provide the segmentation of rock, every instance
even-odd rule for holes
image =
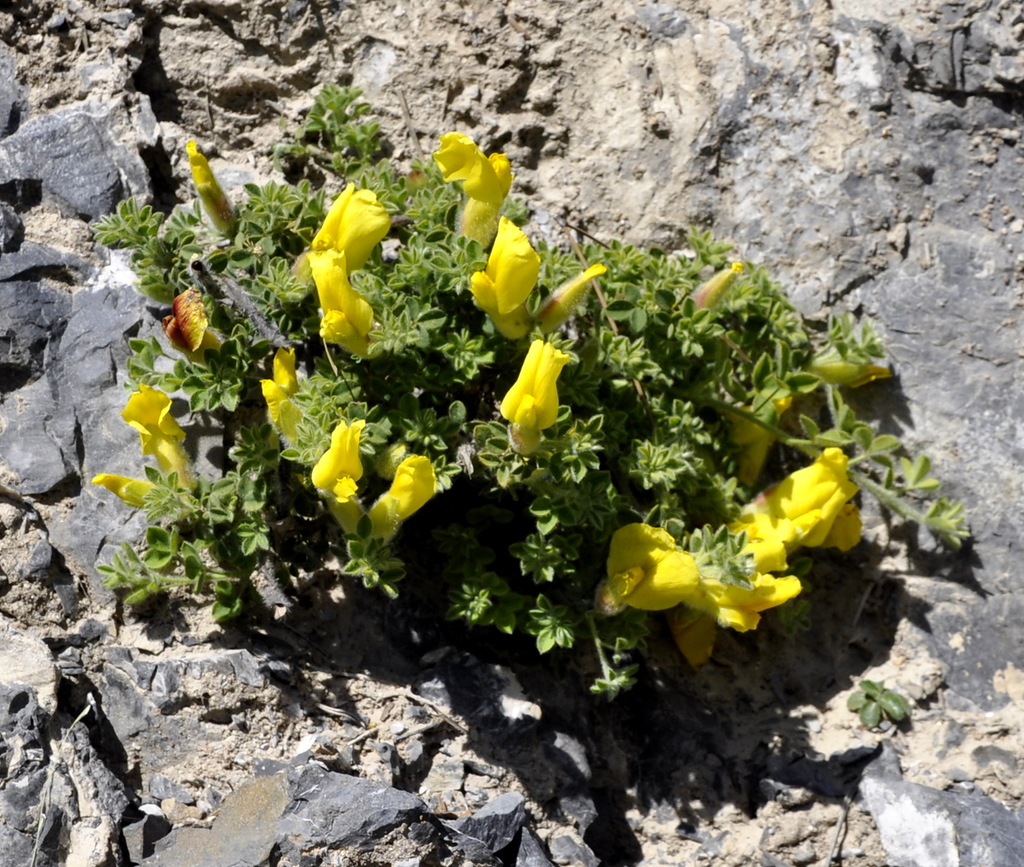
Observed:
[[[32,692],[33,701],[38,703],[44,714],[52,713],[56,707],[56,689],[58,682],[58,674],[51,652],[44,642],[17,627],[5,617],[0,616],[0,684],[11,688],[26,687]],[[0,710],[18,703],[12,698],[12,703],[7,705],[0,703]],[[4,727],[0,725],[0,734],[4,731]]]
[[[97,686],[102,698],[101,705],[105,716],[119,739],[124,742],[152,727],[154,715],[152,705],[141,693],[135,683],[120,669],[109,663],[104,663],[97,681]]]
[[[32,547],[28,556],[24,562],[20,564],[18,579],[20,580],[43,581],[49,577],[54,554],[53,549],[43,534],[39,533],[40,537]]]
[[[23,239],[24,233],[24,226],[22,220],[14,210],[4,202],[0,200],[0,254],[8,254],[19,247]]]
[[[575,833],[566,832],[553,835],[549,842],[549,846],[552,859],[555,864],[570,865],[574,867],[599,867],[600,861],[589,848]]]
[[[507,792],[499,796],[472,815],[446,824],[455,834],[453,847],[472,861],[485,861],[510,845],[522,828],[526,818],[524,797],[517,792]]]
[[[523,827],[521,834],[520,843],[516,856],[515,867],[551,867],[551,862],[547,857],[539,841],[529,828]]]
[[[64,453],[74,455],[74,468],[85,483],[67,519],[49,527],[50,539],[65,558],[93,582],[90,591],[101,599],[113,600],[113,593],[102,586],[94,567],[102,549],[140,538],[145,525],[141,515],[125,507],[114,495],[87,483],[95,473],[106,472],[141,478],[144,462],[139,450],[138,434],[123,422],[120,415],[128,396],[119,385],[128,351],[128,337],[153,335],[159,326],[155,317],[147,310],[146,302],[133,288],[135,278],[127,266],[127,256],[117,251],[111,253],[110,260],[72,299],[68,325],[56,350],[48,373],[52,388],[58,395],[58,410],[62,415],[75,420],[79,441],[73,438],[63,445]],[[80,466],[78,459],[78,448],[83,456]]]
[[[133,863],[137,864],[141,862],[147,857],[153,854],[156,842],[166,836],[171,831],[171,826],[164,816],[159,808],[153,805],[144,805],[140,808],[141,818],[124,826],[121,831],[130,857]]]
[[[278,836],[278,821],[289,803],[288,780],[283,774],[255,779],[242,785],[226,800],[211,828],[185,827],[176,829],[157,843],[155,854],[143,861],[144,867],[223,867],[230,864],[234,867],[260,867],[268,861]]]
[[[1024,822],[1021,817],[991,799],[977,795],[961,795],[903,781],[895,751],[887,741],[881,755],[868,766],[860,785],[860,792],[879,830],[888,861],[893,867],[950,867],[1019,867],[1024,864],[1024,854],[1019,843],[1024,837]]]
[[[3,407],[4,428],[0,435],[0,453],[7,468],[17,476],[15,487],[22,495],[31,496],[45,494],[76,475],[74,450],[75,434],[74,416],[64,412],[52,389],[52,383],[48,378],[38,380],[18,391],[16,399],[6,401]]]
[[[0,43],[0,139],[10,135],[19,125],[27,107],[25,90],[18,81],[16,75],[17,69],[15,59],[10,50],[4,43]]]
[[[312,762],[250,781],[227,797],[211,828],[178,828],[157,844],[156,853],[142,863],[147,867],[204,867],[259,867],[274,853],[282,863],[307,863],[307,853],[352,849],[374,852],[393,832],[403,828],[407,857],[409,841],[436,853],[442,851],[438,831],[432,824],[422,821],[427,809],[421,800],[409,794],[372,781],[330,772]]]
[[[404,825],[420,825],[427,812],[425,804],[415,796],[377,782],[326,771],[314,764],[309,764],[289,772],[292,795],[316,791],[317,797],[293,801],[279,823],[283,855],[297,855],[298,851],[292,840],[301,841],[307,847],[351,848],[369,850],[390,832]]]
[[[52,200],[67,215],[89,220],[111,213],[122,199],[131,194],[147,200],[150,195],[148,174],[140,158],[118,142],[109,127],[109,116],[96,105],[86,105],[27,120],[15,133],[0,141],[0,185],[13,184],[19,198],[29,203],[33,184],[40,184],[43,195]]]
[[[434,757],[429,771],[419,788],[420,793],[426,796],[435,795],[445,796],[455,792],[461,791],[466,775],[464,762],[461,758],[451,757],[439,752]]]
[[[148,788],[150,795],[158,800],[173,798],[180,803],[189,806],[195,804],[195,799],[191,792],[183,786],[174,782],[162,774],[155,774],[149,778]]]
[[[0,636],[1,670],[7,682],[0,684],[0,771],[6,783],[0,791],[0,862],[11,864],[31,864],[41,803],[46,811],[46,820],[41,839],[39,867],[61,864],[113,864],[119,850],[119,822],[129,802],[122,785],[100,760],[91,743],[86,723],[77,717],[71,729],[53,734],[60,743],[60,756],[51,755],[51,711],[56,709],[52,696],[46,699],[50,712],[40,705],[34,690],[21,684],[9,685],[28,668],[53,669],[52,662],[42,665],[31,642],[8,631]],[[44,696],[51,688],[48,676],[35,675]],[[20,649],[24,658],[17,665],[5,657]],[[61,722],[65,725],[72,720],[65,716]]]

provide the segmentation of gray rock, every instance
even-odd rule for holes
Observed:
[[[556,864],[573,865],[573,867],[599,867],[600,861],[589,848],[573,833],[561,833],[553,836],[549,842],[552,859]]]
[[[25,90],[16,78],[17,67],[14,56],[4,43],[0,43],[0,139],[10,135],[18,126],[27,107]]]
[[[637,7],[636,12],[638,22],[646,29],[651,36],[657,37],[672,38],[680,35],[686,31],[688,23],[682,12],[671,4],[656,2]]]
[[[70,217],[76,216],[89,220],[111,213],[119,202],[129,194],[148,198],[150,191],[147,172],[139,157],[119,143],[110,129],[108,115],[96,105],[85,105],[30,120],[0,142],[0,185],[13,184],[24,197],[34,184],[40,184],[44,196],[50,199]]]
[[[103,663],[97,682],[97,688],[100,693],[103,712],[117,736],[124,743],[133,737],[152,728],[154,718],[153,705],[141,694],[139,689],[125,673],[110,663]]]
[[[515,867],[551,867],[551,862],[547,857],[538,839],[529,828],[523,827],[521,834],[520,843],[516,856]]]
[[[524,797],[516,792],[507,792],[494,799],[472,815],[446,824],[456,834],[453,841],[455,849],[474,861],[481,861],[493,856],[510,845],[522,828],[526,819]]]
[[[38,866],[77,863],[102,863],[91,859],[104,858],[103,863],[114,863],[119,850],[118,827],[128,802],[123,786],[105,766],[94,749],[84,721],[61,734],[59,729],[71,723],[70,716],[58,716],[56,720],[37,702],[35,692],[27,686],[0,684],[0,771],[6,783],[0,790],[0,864],[30,864],[41,807],[45,812]],[[61,744],[59,756],[51,754],[51,725],[56,738]]]
[[[53,382],[48,378],[37,380],[18,391],[16,400],[7,400],[2,407],[4,428],[0,435],[0,454],[8,469],[16,475],[15,488],[23,495],[32,496],[46,493],[77,474],[74,449],[75,437],[74,416],[63,411],[58,397],[53,391]]]
[[[50,650],[41,640],[16,626],[14,622],[0,614],[0,685],[16,690],[26,688],[30,690],[32,703],[38,703],[44,714],[51,714],[56,708],[56,690],[59,678]],[[27,698],[11,698],[8,703],[0,703],[0,712],[7,712],[22,717],[15,709],[25,704]],[[0,725],[0,736],[8,729]]]
[[[267,862],[272,851],[282,863],[307,863],[308,853],[348,849],[370,851],[400,827],[407,840],[440,853],[440,838],[436,829],[422,822],[427,807],[416,797],[376,782],[326,771],[316,764],[307,764],[249,781],[227,797],[211,829],[179,828],[158,843],[155,854],[142,863],[147,867],[257,867]]]
[[[310,764],[289,772],[292,793],[297,799],[291,803],[279,823],[283,856],[296,852],[292,839],[305,841],[303,845],[342,848],[370,849],[391,831],[404,825],[418,824],[427,812],[426,805],[418,797],[377,782],[326,771],[316,765]],[[314,791],[317,797],[308,797]]]
[[[195,804],[195,799],[191,791],[162,774],[154,774],[149,780],[148,787],[150,794],[160,801],[171,797],[181,804],[190,805]]]
[[[59,275],[66,281],[83,281],[92,275],[94,270],[91,264],[77,255],[34,242],[27,241],[18,245],[17,249],[0,257],[0,281],[27,280],[37,280],[49,275]],[[29,303],[14,312],[30,321],[34,318],[33,306]],[[23,295],[14,295],[15,300],[21,298],[29,302]],[[53,336],[59,339],[60,333]]]
[[[232,688],[240,685],[255,688],[263,687],[265,681],[255,657],[246,650],[231,650],[178,658],[164,659],[157,663],[151,673],[146,672],[151,699],[162,714],[169,714],[192,701],[212,693],[209,699],[202,698],[207,704],[207,715],[213,714],[222,722],[235,708]],[[192,691],[199,684],[199,693],[193,697]]]
[[[79,439],[76,449],[74,439],[63,447],[75,456],[75,470],[85,482],[80,496],[75,499],[68,519],[49,528],[51,541],[66,559],[94,581],[91,591],[102,599],[112,599],[112,592],[102,587],[94,568],[103,548],[138,539],[145,527],[141,514],[126,508],[115,496],[88,483],[92,476],[102,471],[141,478],[145,463],[140,453],[138,435],[120,417],[128,395],[119,385],[118,376],[122,375],[130,336],[149,336],[159,327],[155,316],[148,311],[145,300],[133,289],[134,276],[127,266],[125,254],[112,252],[109,264],[73,296],[69,322],[48,374],[59,397],[58,412],[74,419]]]
[[[881,756],[868,766],[860,785],[860,792],[878,827],[889,864],[895,867],[1019,867],[1024,863],[1021,841],[1024,837],[1024,823],[1019,816],[991,799],[977,795],[961,795],[903,781],[895,752],[887,742]]]
[[[27,558],[20,565],[20,573],[18,577],[22,580],[42,581],[49,577],[54,554],[53,549],[46,538],[39,538],[32,548]]]
[[[16,212],[6,202],[0,201],[0,254],[7,254],[17,249],[23,240],[24,232],[23,222]]]
[[[135,821],[125,825],[122,829],[122,834],[132,863],[138,864],[154,853],[156,843],[170,832],[171,828],[170,824],[159,809],[150,805],[146,805],[141,808],[142,812],[142,817]]]

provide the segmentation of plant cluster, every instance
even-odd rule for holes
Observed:
[[[890,376],[873,330],[840,316],[817,339],[764,269],[730,261],[728,245],[695,231],[682,254],[586,240],[563,249],[524,234],[527,208],[509,196],[514,170],[503,154],[485,155],[463,134],[446,134],[433,160],[404,171],[377,156],[380,135],[354,90],[325,88],[295,141],[275,151],[286,172],[329,179],[316,191],[307,179],[249,187],[236,207],[228,201],[198,148],[188,147],[198,199],[164,217],[129,200],[96,227],[101,243],[130,247],[141,291],[170,308],[162,339],[132,340],[125,420],[139,431],[143,451],[157,460],[139,480],[102,474],[94,480],[145,511],[151,525],[142,552],[126,545],[102,571],[134,603],[180,584],[213,598],[217,618],[236,617],[251,597],[279,595],[328,567],[393,595],[406,572],[447,594],[453,619],[534,636],[540,653],[591,640],[602,668],[594,690],[615,694],[632,680],[631,652],[644,641],[649,611],[664,611],[682,652],[696,666],[709,658],[717,626],[753,630],[765,609],[783,605],[792,626],[808,616],[799,598],[809,564],[796,552],[830,545],[846,551],[861,539],[857,491],[868,490],[895,514],[921,523],[955,547],[966,534],[958,503],[920,498],[935,486],[926,457],[907,458],[895,436],[877,435],[844,401],[843,389]],[[215,477],[197,471],[169,394],[185,398],[191,422],[223,429],[227,462]],[[799,468],[760,497],[784,462]]]

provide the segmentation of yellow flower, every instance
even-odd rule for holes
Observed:
[[[488,158],[468,136],[454,131],[441,136],[440,147],[433,155],[436,162],[442,171],[445,182],[462,181],[465,194],[473,199],[500,207],[510,188],[512,177],[508,161],[504,154],[495,154]]]
[[[702,574],[694,558],[677,547],[674,539],[666,531],[636,522],[621,528],[613,534],[607,566],[608,578],[598,588],[594,606],[604,614],[615,614],[626,606],[653,611],[670,609],[669,624],[677,644],[688,661],[696,667],[705,663],[711,654],[717,625],[741,631],[755,630],[760,620],[760,612],[779,605],[799,594],[802,585],[796,576],[778,577],[757,572],[751,577],[751,587],[728,585]],[[758,562],[755,554],[758,571],[765,565],[779,565]]]
[[[389,490],[374,504],[369,513],[372,522],[374,535],[389,540],[394,536],[401,522],[405,521],[434,496],[436,488],[436,476],[430,460],[423,456],[414,455],[404,459],[398,466]]]
[[[543,340],[537,339],[532,342],[518,378],[503,399],[500,409],[502,416],[514,425],[532,431],[539,431],[551,426],[556,420],[558,408],[557,379],[563,367],[570,360],[570,356]]]
[[[683,606],[678,606],[667,613],[667,620],[669,628],[678,649],[693,668],[699,668],[705,664],[711,656],[717,632],[717,624],[715,618],[701,611]]]
[[[746,531],[751,544],[765,543],[782,544],[788,552],[800,546],[815,547],[837,544],[843,550],[847,550],[859,541],[859,516],[854,523],[853,513],[846,509],[847,503],[859,489],[847,476],[848,458],[839,448],[828,448],[809,466],[797,471],[751,505],[729,529],[734,532]],[[830,537],[834,524],[844,515],[835,536]]]
[[[209,166],[207,159],[199,149],[195,141],[190,140],[186,145],[193,181],[204,208],[216,228],[224,235],[232,235],[235,225],[235,214],[231,204]]]
[[[350,285],[346,263],[346,254],[332,250],[314,251],[309,252],[308,259],[317,289],[323,314],[320,331],[321,337],[329,343],[339,344],[355,355],[365,355],[369,346],[368,336],[373,324],[373,311],[367,300]]]
[[[140,390],[132,394],[122,414],[122,419],[139,432],[142,453],[154,455],[163,472],[175,471],[186,482],[191,479],[190,465],[181,443],[185,436],[185,432],[170,414],[171,400],[167,395],[146,385],[140,385]]]
[[[834,357],[820,357],[813,360],[809,368],[810,372],[816,375],[826,383],[834,385],[844,385],[856,388],[876,380],[891,378],[893,374],[891,369],[876,365],[847,362]]]
[[[273,423],[289,442],[295,443],[298,422],[301,418],[301,414],[297,406],[289,399],[298,391],[298,382],[296,374],[295,349],[278,349],[273,359],[273,379],[261,379],[262,392],[268,406],[268,412]]]
[[[696,305],[700,309],[716,307],[723,299],[736,280],[744,272],[744,266],[739,262],[731,264],[730,268],[720,271],[714,275],[696,291],[692,297]]]
[[[532,247],[528,238],[516,225],[503,216],[499,222],[497,235],[488,259],[486,270],[472,274],[470,288],[477,305],[488,314],[500,332],[510,339],[516,339],[525,335],[529,329],[530,318],[523,304],[536,284],[540,267],[540,257]]]
[[[350,425],[344,421],[339,422],[332,433],[330,447],[319,460],[312,471],[311,478],[314,486],[325,492],[335,501],[344,502],[354,499],[357,488],[357,483],[362,476],[363,470],[360,457],[359,446],[361,432],[365,425],[365,421],[357,420]]]
[[[462,181],[464,190],[469,199],[464,208],[460,222],[460,233],[486,247],[494,239],[498,224],[498,215],[510,188],[513,177],[509,161],[504,154],[493,154],[487,157],[471,139],[463,134],[453,132],[442,135],[440,148],[434,153],[434,159],[441,169],[446,182]]]
[[[139,507],[143,506],[145,494],[154,487],[153,483],[146,480],[135,479],[113,474],[97,474],[92,478],[91,483],[104,487],[119,497],[126,503],[132,506]]]
[[[537,318],[543,333],[548,334],[566,321],[581,301],[585,292],[590,286],[593,279],[606,273],[608,269],[602,264],[595,264],[586,269],[583,273],[560,286],[545,302],[538,313]]]
[[[594,606],[603,613],[614,614],[626,605],[643,610],[662,610],[674,607],[698,592],[700,578],[697,565],[691,555],[678,549],[674,539],[664,530],[640,522],[620,527],[613,535],[607,565],[607,578],[598,589]]]
[[[356,191],[354,183],[350,183],[334,201],[321,227],[311,245],[312,253],[331,251],[345,254],[346,276],[364,265],[375,247],[390,231],[391,222],[390,217],[373,192],[367,189]]]
[[[850,550],[861,540],[862,528],[862,522],[859,508],[854,503],[847,503],[840,511],[824,539],[820,544],[820,547],[834,547],[844,552]]]
[[[713,648],[716,626],[728,627],[741,632],[755,629],[760,621],[760,612],[780,605],[798,595],[802,588],[798,578],[791,575],[779,577],[757,573],[752,578],[751,588],[724,584],[719,581],[702,576],[698,592],[685,599],[686,605],[669,613],[669,626],[677,646],[691,665],[698,667],[707,661]]]

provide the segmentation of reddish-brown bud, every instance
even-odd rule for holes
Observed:
[[[186,352],[194,352],[201,346],[208,324],[208,319],[204,307],[201,294],[196,288],[190,288],[174,298],[172,305],[173,314],[162,319],[163,330],[172,344]]]

